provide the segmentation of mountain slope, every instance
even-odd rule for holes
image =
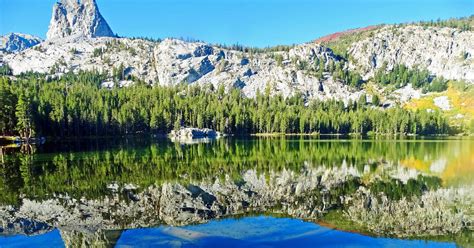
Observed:
[[[443,77],[447,79],[464,80],[474,83],[474,32],[470,31],[462,31],[458,29],[443,27],[426,27],[415,25],[409,25],[405,26],[388,26],[374,32],[371,36],[359,41],[353,43],[349,49],[349,54],[353,59],[350,68],[360,70],[366,79],[374,75],[375,71],[381,68],[385,63],[390,71],[397,64],[403,64],[411,68],[417,67],[421,69],[426,69],[435,75]]]
[[[211,45],[200,42],[187,42],[175,39],[168,39],[158,42],[140,39],[117,38],[101,15],[94,0],[61,0],[54,8],[47,40],[41,44],[20,53],[4,55],[0,62],[8,64],[15,75],[31,71],[54,75],[87,70],[95,70],[108,74],[110,79],[103,86],[122,85],[129,85],[132,80],[140,80],[149,84],[172,85],[183,83],[204,85],[223,86],[227,89],[238,88],[248,97],[254,97],[258,91],[262,92],[269,89],[272,94],[280,94],[285,97],[300,94],[307,99],[341,99],[345,101],[356,100],[366,93],[363,83],[371,81],[374,74],[382,68],[389,71],[401,64],[410,68],[427,69],[430,77],[436,77],[474,82],[474,32],[466,28],[459,29],[450,27],[418,25],[394,25],[376,26],[340,33],[319,41],[290,47],[266,49],[237,49]],[[406,90],[410,91],[409,97],[399,97],[393,94],[397,102],[405,102],[421,94],[421,90],[407,85],[407,89],[400,89],[402,96]],[[391,94],[394,92],[384,93],[384,85],[380,89],[370,90],[370,94]],[[343,40],[339,46],[331,46],[332,40]],[[327,46],[335,48],[336,53]]]
[[[269,86],[272,92],[288,96],[300,92],[310,98],[328,99],[333,98],[356,99],[362,94],[351,89],[340,80],[334,78],[328,70],[337,63],[346,68],[346,62],[337,56],[333,54],[331,50],[316,44],[305,44],[297,46],[287,51],[252,53],[243,52],[197,42],[186,42],[174,39],[168,39],[158,43],[137,39],[115,38],[99,38],[91,39],[83,37],[69,37],[45,42],[34,49],[30,49],[20,54],[6,55],[3,60],[12,68],[14,75],[30,71],[52,74],[83,70],[97,70],[108,73],[112,76],[113,70],[123,65],[125,78],[132,76],[151,84],[174,85],[181,83],[206,84],[212,84],[216,88],[223,84],[228,90],[233,87],[240,88],[248,97],[253,97],[259,89],[262,93]],[[324,72],[320,75],[316,75],[320,66]]]

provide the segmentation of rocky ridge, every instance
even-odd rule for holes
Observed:
[[[372,32],[370,36],[354,41],[349,47],[347,59],[334,54],[332,50],[315,42],[306,43],[286,49],[264,49],[257,51],[244,51],[212,45],[201,42],[187,42],[176,39],[168,39],[158,42],[140,39],[116,38],[105,20],[100,13],[95,0],[62,0],[55,4],[46,42],[16,54],[0,54],[0,62],[8,64],[15,75],[30,71],[59,76],[63,73],[96,70],[107,74],[112,78],[104,82],[104,87],[125,86],[138,79],[150,84],[171,85],[182,83],[205,85],[212,85],[216,88],[222,85],[228,90],[234,88],[240,89],[247,97],[255,97],[258,91],[262,92],[269,87],[272,94],[280,94],[286,97],[301,93],[306,99],[337,99],[346,101],[359,99],[361,95],[366,93],[364,89],[355,89],[335,75],[331,68],[338,62],[344,72],[360,73],[366,81],[386,63],[388,71],[398,64],[404,64],[411,68],[416,67],[428,69],[434,76],[441,76],[446,78],[474,82],[474,32],[457,30],[452,28],[426,27],[411,25],[395,25],[372,28],[360,32]],[[112,79],[113,70],[121,67],[126,78],[119,82]],[[411,96],[403,99],[394,95],[401,103],[410,100]]]
[[[325,60],[328,67],[330,62],[341,61],[339,57],[333,54],[331,50],[316,44],[307,44],[296,46],[288,51],[283,51],[268,53],[257,53],[253,54],[210,45],[200,42],[187,42],[175,39],[167,39],[161,42],[153,42],[139,39],[117,38],[91,38],[70,36],[65,38],[47,41],[32,49],[16,54],[7,55],[2,59],[12,68],[14,75],[30,71],[56,75],[68,72],[78,72],[82,70],[97,70],[102,72],[109,73],[123,65],[125,77],[136,77],[150,84],[166,85],[170,86],[185,82],[191,84],[212,85],[217,89],[221,84],[228,90],[232,88],[239,88],[247,97],[254,97],[258,91],[263,92],[270,86],[272,94],[281,94],[286,97],[299,92],[308,98],[319,99],[345,99],[346,101],[358,99],[364,91],[356,91],[328,73],[323,74],[323,78],[317,78],[311,68],[301,68],[300,63],[311,65],[317,60]],[[282,58],[281,63],[274,59],[277,55]]]
[[[474,64],[470,54],[474,54],[474,32],[467,31],[458,32],[448,28],[430,28],[426,29],[416,26],[405,26],[392,29],[387,27],[380,30],[375,30],[373,36],[353,44],[350,49],[350,60],[346,61],[332,52],[329,48],[313,43],[298,45],[286,51],[279,51],[250,53],[198,42],[187,42],[175,39],[167,39],[159,42],[137,39],[103,37],[99,38],[89,38],[82,36],[71,36],[47,41],[20,53],[4,55],[2,60],[11,67],[15,75],[30,71],[56,75],[68,72],[78,72],[82,70],[99,70],[112,76],[113,69],[124,65],[124,75],[142,80],[150,84],[171,85],[182,83],[205,85],[213,85],[215,89],[222,85],[227,89],[238,88],[248,97],[254,97],[257,91],[263,92],[269,86],[273,94],[280,94],[286,97],[299,93],[309,99],[342,99],[346,101],[358,99],[365,91],[352,88],[326,71],[321,78],[317,76],[316,60],[327,62],[323,65],[328,68],[331,61],[344,64],[344,70],[360,72],[367,80],[386,62],[388,70],[397,64],[404,64],[412,68],[416,66],[426,68],[436,76],[442,76],[448,79],[464,80],[474,83]],[[406,102],[410,97],[399,100]],[[115,82],[117,86],[122,84]]]

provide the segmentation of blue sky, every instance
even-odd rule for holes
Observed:
[[[467,16],[474,14],[474,0],[97,0],[101,12],[115,32],[122,36],[144,36],[156,38],[177,37],[200,39],[212,43],[237,44],[262,47],[280,44],[291,44],[309,41],[328,34],[348,29],[383,23],[395,23],[434,19]],[[56,0],[0,0],[0,34],[12,32],[22,32],[45,37],[51,15],[52,6]]]

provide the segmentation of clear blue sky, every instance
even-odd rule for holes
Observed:
[[[193,38],[213,43],[238,44],[263,47],[281,44],[291,44],[309,41],[328,34],[348,29],[383,23],[394,23],[468,16],[474,14],[474,0],[97,0],[101,12],[115,32],[122,36],[144,36],[156,38],[176,37]],[[44,38],[47,31],[53,5],[56,0],[0,0],[0,34],[12,32],[21,32],[37,35]]]

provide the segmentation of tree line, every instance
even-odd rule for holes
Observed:
[[[165,133],[183,126],[204,127],[227,133],[242,135],[254,133],[298,133],[347,134],[352,133],[365,134],[369,133],[386,134],[419,134],[423,135],[444,134],[449,132],[448,122],[439,112],[411,111],[396,107],[385,110],[368,103],[364,95],[357,101],[346,103],[334,100],[325,101],[307,100],[299,94],[286,98],[279,95],[271,96],[269,87],[254,98],[245,98],[237,88],[226,92],[223,87],[180,85],[171,87],[153,86],[138,82],[134,86],[121,88],[102,88],[101,83],[107,76],[93,72],[82,72],[78,74],[67,74],[58,79],[53,79],[37,74],[22,75],[13,81],[6,77],[0,77],[0,133],[4,135],[19,135],[24,137],[43,136],[101,136],[143,133]]]
[[[425,27],[445,27],[454,28],[458,29],[462,31],[472,31],[474,26],[474,15],[472,15],[468,17],[456,18],[452,18],[445,20],[437,19],[436,21],[434,20],[416,23],[414,23]]]

